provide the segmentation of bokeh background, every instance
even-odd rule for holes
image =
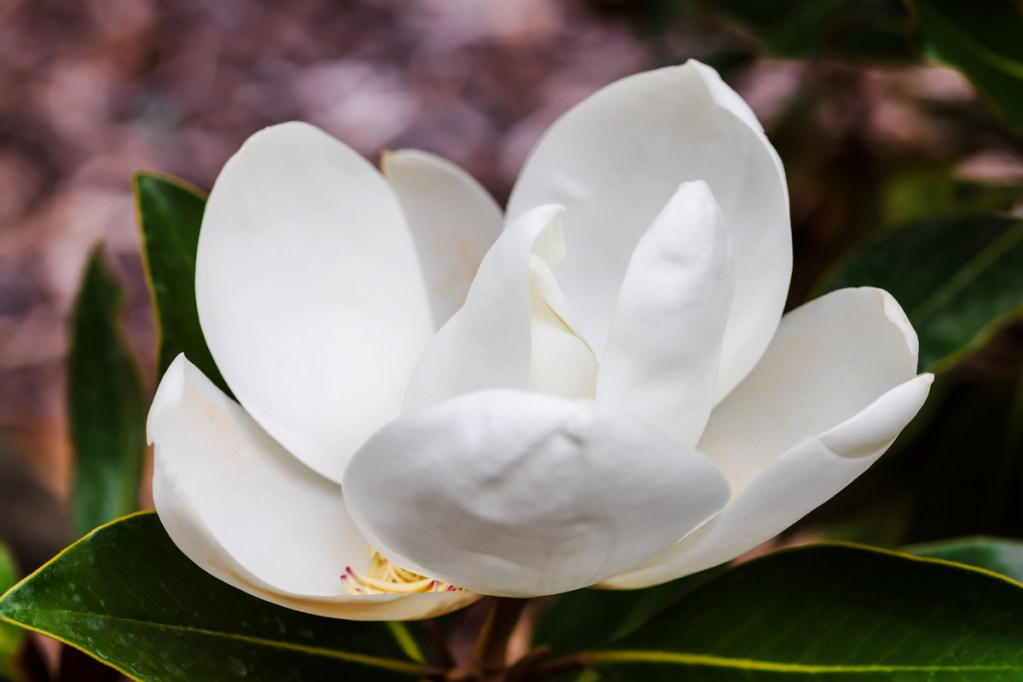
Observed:
[[[251,133],[268,124],[299,118],[317,124],[374,160],[384,148],[419,147],[462,164],[503,202],[530,147],[556,116],[604,84],[631,73],[696,57],[717,67],[754,108],[786,164],[792,200],[796,262],[790,306],[803,302],[862,241],[919,216],[977,210],[1019,216],[1023,205],[1023,140],[960,72],[927,62],[913,44],[910,12],[900,1],[740,2],[529,0],[291,0],[277,3],[248,0],[0,0],[0,535],[29,570],[71,540],[67,509],[72,469],[64,395],[70,311],[89,251],[100,241],[128,293],[122,321],[152,391],[156,338],[141,258],[130,179],[136,170],[162,170],[208,190],[223,163]],[[1019,388],[1023,335],[1011,322],[988,344],[943,376],[929,412],[898,453],[805,524],[797,537],[845,537],[885,544],[974,532],[1020,534],[1019,492],[1023,409]],[[981,512],[968,504],[983,499]]]

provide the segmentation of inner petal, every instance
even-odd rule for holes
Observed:
[[[734,291],[731,241],[720,209],[707,183],[696,181],[682,184],[642,237],[634,251],[619,294],[617,306],[601,360],[597,386],[597,401],[618,407],[689,446],[696,445],[714,405],[724,336]]]
[[[530,306],[531,359],[529,388],[534,391],[572,399],[593,399],[596,389],[597,362],[593,352],[579,334],[570,313],[567,302],[547,261],[534,254],[530,264]]]
[[[791,269],[791,236],[786,182],[777,156],[749,108],[710,68],[691,60],[685,66],[665,68],[629,77],[600,90],[564,115],[547,131],[524,165],[508,203],[507,219],[513,219],[529,207],[548,202],[565,206],[565,233],[569,254],[558,274],[590,345],[602,355],[620,287],[639,239],[680,183],[703,178],[718,201],[734,246],[735,294],[724,334],[716,396],[722,398],[750,371],[771,339],[785,303]]]
[[[595,356],[581,337],[570,313],[568,304],[552,270],[566,255],[558,206],[540,206],[522,215],[502,232],[483,260],[463,305],[435,335],[420,360],[405,395],[404,411],[408,413],[466,393],[495,388],[530,390],[568,397],[594,397]]]

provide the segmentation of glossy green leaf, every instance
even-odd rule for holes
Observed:
[[[409,657],[388,623],[359,622],[317,617],[280,607],[242,593],[204,572],[175,547],[154,513],[140,513],[102,527],[72,546],[0,599],[0,618],[60,639],[139,680],[227,681],[241,679],[274,682],[309,680],[379,681],[418,679],[424,675],[425,666]]]
[[[721,569],[711,569],[680,579],[641,590],[609,590],[589,589],[577,590],[554,597],[551,604],[538,614],[533,631],[533,644],[550,646],[552,655],[561,655],[604,644],[626,635],[639,627],[654,615],[709,579]]]
[[[867,681],[898,680],[905,682],[943,680],[996,682],[1023,679],[1023,584],[963,566],[845,545],[821,545],[779,552],[726,571],[683,597],[632,634],[602,650],[584,653],[584,659],[606,680],[697,680],[704,682],[721,680],[766,681],[818,679]]]
[[[159,330],[158,379],[181,352],[222,390],[231,395],[211,355],[200,326],[195,297],[195,263],[199,235],[206,199],[201,191],[177,179],[149,173],[139,173],[134,176],[134,186],[137,205],[143,256]]]
[[[916,38],[920,48],[926,57],[962,71],[1005,118],[1010,125],[1017,127],[1023,126],[1023,18],[1018,5],[1011,0],[985,0],[978,2],[963,0],[912,0],[916,19]]]
[[[973,537],[946,541],[908,547],[904,550],[915,555],[960,563],[994,572],[1023,583],[1023,541],[982,537]]]
[[[145,452],[145,418],[143,393],[136,364],[120,332],[118,317],[123,296],[120,286],[104,262],[100,250],[95,250],[89,260],[72,316],[72,336],[68,370],[68,402],[75,471],[74,494],[74,522],[76,533],[80,536],[99,525],[137,509],[138,492]]]
[[[920,368],[929,371],[943,371],[987,341],[1002,323],[1019,315],[1023,304],[1023,222],[1009,217],[993,216],[939,216],[920,220],[882,236],[858,251],[827,285],[828,290],[851,286],[875,286],[888,290],[901,304],[920,336]]]
[[[24,631],[20,628],[0,621],[0,680],[13,680],[18,679],[16,657],[20,649]],[[13,558],[4,546],[0,544],[0,595],[12,587],[17,581],[17,574]]]

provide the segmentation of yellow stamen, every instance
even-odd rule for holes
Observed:
[[[406,569],[396,566],[373,549],[370,565],[365,573],[358,573],[349,566],[341,577],[349,592],[353,594],[384,594],[388,593],[403,594],[455,591],[462,589],[449,584],[422,576]]]

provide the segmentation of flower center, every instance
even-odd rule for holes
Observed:
[[[426,577],[396,566],[374,549],[368,571],[361,573],[347,566],[341,578],[350,594],[382,594],[391,593],[404,594],[434,592],[461,591],[461,588],[433,579]]]

